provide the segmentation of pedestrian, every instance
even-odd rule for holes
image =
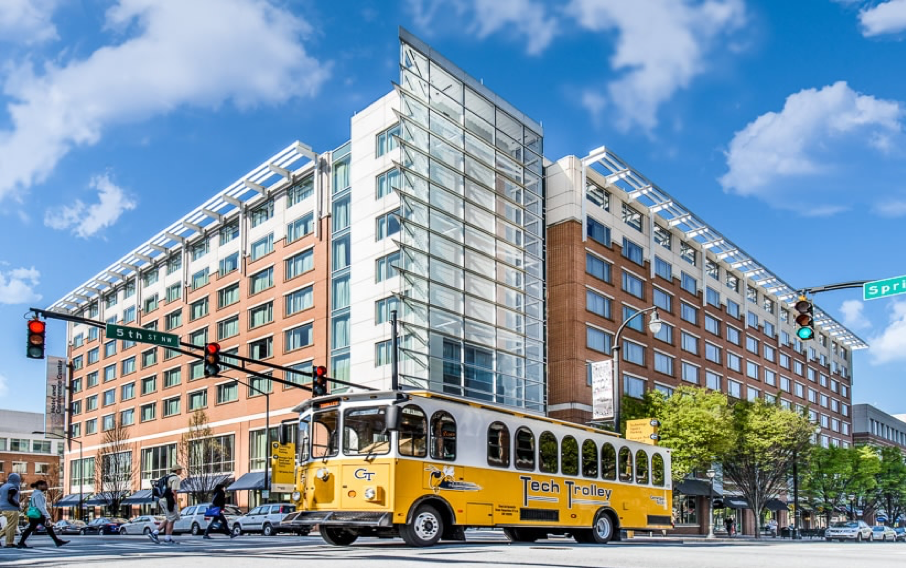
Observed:
[[[226,499],[225,490],[226,484],[222,482],[216,485],[214,494],[212,500],[212,504],[205,513],[205,517],[211,515],[212,519],[208,524],[203,537],[205,539],[211,539],[210,534],[215,524],[219,523],[219,530],[233,538],[236,536],[229,528],[227,519],[225,518],[224,511],[226,503]]]
[[[11,548],[15,547],[14,540],[17,527],[19,523],[19,513],[20,509],[19,492],[21,485],[21,476],[17,473],[11,473],[8,477],[6,482],[0,488],[0,511],[6,522],[3,532],[5,536],[5,548]]]
[[[731,518],[730,521],[730,534],[731,536],[735,536],[736,532],[735,519]]]
[[[30,485],[34,490],[31,496],[27,513],[29,525],[22,534],[19,542],[16,548],[32,548],[26,545],[27,538],[36,530],[39,525],[43,525],[47,533],[57,546],[60,547],[70,542],[60,539],[55,533],[51,523],[52,519],[47,507],[46,499],[44,493],[48,486],[46,480],[40,480]]]
[[[164,532],[164,542],[168,544],[176,544],[172,537],[175,522],[180,519],[180,512],[176,498],[176,495],[180,488],[181,477],[184,467],[179,464],[175,464],[172,468],[170,473],[166,476],[166,488],[163,493],[158,502],[160,507],[166,519],[160,523],[159,527],[148,535],[151,540],[156,544],[160,544],[161,541],[159,537],[160,531]]]
[[[732,529],[733,521],[731,517],[727,517],[724,522],[726,529],[728,537],[732,537]]]

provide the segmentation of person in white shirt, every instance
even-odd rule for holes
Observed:
[[[159,500],[159,505],[165,516],[165,520],[160,523],[159,527],[148,535],[151,540],[158,545],[161,541],[159,535],[162,530],[165,534],[164,538],[164,542],[168,544],[176,544],[172,537],[175,522],[180,519],[180,512],[179,505],[176,499],[176,495],[180,488],[181,479],[180,476],[184,468],[179,464],[175,464],[167,478],[167,488],[164,494]]]

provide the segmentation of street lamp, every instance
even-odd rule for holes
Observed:
[[[663,323],[659,318],[656,305],[638,311],[624,321],[618,329],[614,337],[612,349],[615,398],[614,403],[614,429],[618,434],[620,430],[620,399],[622,381],[619,372],[619,351],[621,348],[620,341],[621,333],[632,320],[641,315],[648,312],[653,312],[649,317],[648,327],[653,335],[657,335],[661,330]]]
[[[793,479],[794,505],[793,526],[790,535],[792,540],[801,540],[801,513],[799,501],[799,483],[798,468],[798,448],[794,448],[793,453]],[[815,425],[814,429],[814,433],[817,441],[817,436],[821,434],[822,429],[820,425]]]
[[[714,506],[713,481],[716,475],[716,471],[714,469],[710,469],[705,473],[709,479],[709,530],[707,538],[711,539],[716,538],[713,531],[714,525],[714,514],[713,510]]]
[[[50,432],[40,431],[33,431],[32,434],[39,435],[48,436],[59,439],[64,439],[70,442],[76,442],[79,446],[79,465],[80,473],[84,466],[83,459],[82,442],[70,436],[63,435]],[[79,487],[79,500],[77,517],[80,521],[83,516],[83,485],[80,474]],[[64,477],[64,487],[65,485],[66,473],[64,465],[63,479]],[[69,481],[70,487],[73,480],[71,478]]]
[[[269,465],[271,448],[270,447],[270,430],[269,426],[270,410],[270,402],[269,404],[270,393],[264,391],[256,387],[249,383],[236,378],[229,377],[231,380],[244,385],[260,394],[265,396],[266,402],[265,444],[264,467],[264,488],[262,491],[262,499],[270,499],[269,490]]]

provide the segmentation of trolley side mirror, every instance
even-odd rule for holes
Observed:
[[[401,419],[401,408],[396,404],[391,404],[386,407],[385,416],[385,431],[399,431]]]

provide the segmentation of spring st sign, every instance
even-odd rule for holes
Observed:
[[[906,275],[896,277],[877,281],[867,282],[863,285],[863,300],[877,299],[906,293]]]

